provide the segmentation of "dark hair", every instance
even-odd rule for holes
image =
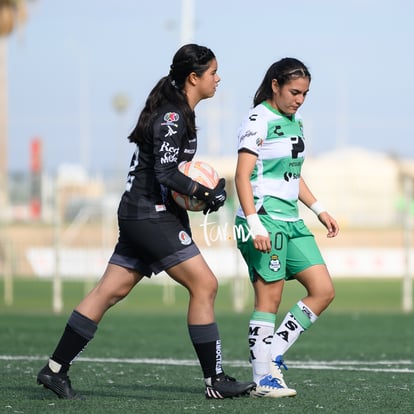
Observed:
[[[128,138],[130,142],[141,143],[152,138],[152,127],[151,122],[157,114],[157,109],[167,103],[175,104],[182,113],[185,120],[189,137],[194,137],[196,133],[195,118],[194,112],[190,107],[184,93],[185,82],[189,74],[195,72],[198,76],[202,76],[209,67],[212,60],[215,59],[215,55],[209,48],[195,44],[188,44],[181,47],[174,55],[168,76],[161,78],[152,90],[147,98],[145,105],[139,116],[136,126]]]
[[[311,82],[311,76],[306,66],[300,61],[298,59],[286,57],[272,64],[267,71],[261,84],[255,94],[253,101],[253,106],[256,106],[266,100],[271,98],[273,95],[272,84],[272,80],[276,79],[280,87],[289,82],[290,80],[302,77],[307,77]]]

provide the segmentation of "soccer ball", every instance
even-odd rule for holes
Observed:
[[[205,162],[201,161],[191,161],[187,162],[182,162],[178,167],[181,172],[194,180],[207,187],[212,189],[216,187],[219,181],[219,176],[216,170],[212,166]],[[189,195],[184,195],[172,190],[171,193],[174,200],[178,205],[187,210],[192,211],[202,211],[206,206],[205,202]]]

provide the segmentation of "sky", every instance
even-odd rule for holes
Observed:
[[[79,164],[91,173],[127,171],[133,147],[126,138],[135,123],[149,92],[158,80],[168,73],[172,58],[179,46],[189,41],[210,47],[216,55],[221,81],[215,97],[201,102],[196,108],[199,142],[198,158],[205,156],[236,156],[237,128],[252,105],[252,99],[269,65],[285,56],[297,57],[307,65],[312,75],[310,92],[300,111],[303,118],[308,155],[314,156],[338,149],[356,147],[387,153],[402,159],[414,157],[412,131],[414,84],[411,73],[414,67],[412,44],[414,40],[414,2],[407,0],[297,0],[293,2],[273,0],[194,0],[194,27],[184,38],[181,31],[182,1],[98,0],[28,0],[27,21],[7,37],[8,105],[8,168],[12,173],[29,170],[29,147],[31,139],[40,138],[43,144],[43,164],[45,171],[55,172],[61,164]],[[115,110],[114,100],[120,96],[127,100],[124,111]]]

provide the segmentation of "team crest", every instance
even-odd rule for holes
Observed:
[[[277,272],[280,268],[281,266],[280,261],[278,255],[273,254],[270,259],[269,263],[269,267],[272,271]]]
[[[165,135],[165,137],[169,137],[174,135],[178,132],[177,131],[173,129],[178,127],[178,124],[176,123],[179,119],[179,114],[175,112],[166,112],[164,116],[164,121],[166,122],[161,123],[162,126],[166,126],[167,127],[167,131]]]
[[[259,137],[259,138],[256,139],[256,144],[259,148],[260,147],[263,145],[263,139]]]
[[[183,230],[179,232],[178,236],[180,241],[183,245],[187,245],[191,244],[191,237]]]
[[[164,121],[168,122],[166,123],[170,123],[177,122],[179,119],[179,114],[175,112],[167,112],[164,116]]]

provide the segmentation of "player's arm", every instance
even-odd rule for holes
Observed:
[[[335,237],[339,231],[339,227],[336,221],[326,210],[323,206],[316,198],[311,191],[302,177],[300,177],[299,188],[299,200],[309,208],[315,213],[322,224],[327,228],[328,232],[327,237]]]
[[[237,192],[241,207],[245,215],[252,235],[255,248],[263,252],[269,252],[271,247],[269,235],[267,231],[261,222],[255,208],[252,186],[251,187],[250,178],[256,163],[257,155],[249,151],[241,149],[239,150],[235,176],[235,183]]]
[[[182,142],[186,137],[186,127],[182,116],[178,113],[170,112],[160,114],[155,120],[153,125],[154,147],[153,152],[155,161],[154,166],[155,175],[159,183],[170,189],[182,194],[195,196],[197,198],[206,202],[207,206],[204,212],[210,211],[211,212],[217,211],[223,205],[227,197],[225,189],[225,179],[221,178],[214,189],[208,188],[200,184],[184,174],[178,169],[178,162],[182,148]]]
[[[316,197],[313,195],[311,191],[302,177],[300,177],[299,186],[299,199],[303,204],[309,208],[317,201]]]
[[[154,166],[154,172],[158,182],[163,185],[182,194],[192,195],[195,182],[190,178],[185,175],[178,170],[178,161],[181,148],[181,143],[185,134],[185,124],[180,113],[163,112],[154,120],[153,127],[153,144]],[[171,114],[175,114],[176,119],[167,121],[165,120],[174,118]]]

